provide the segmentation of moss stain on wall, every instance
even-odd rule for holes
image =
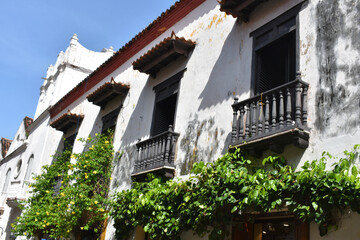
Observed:
[[[331,1],[319,1],[316,7],[317,25],[317,33],[316,48],[318,59],[319,73],[319,77],[316,95],[316,117],[315,126],[322,134],[331,135],[350,133],[354,132],[360,124],[359,118],[360,114],[360,97],[359,93],[360,79],[360,61],[359,57],[360,47],[360,0],[333,0]],[[345,43],[345,49],[338,49]]]

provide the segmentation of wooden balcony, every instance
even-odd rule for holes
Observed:
[[[308,148],[309,131],[307,124],[307,96],[308,84],[302,81],[298,73],[295,81],[290,82],[258,95],[243,101],[239,102],[237,98],[232,106],[233,110],[233,120],[231,146],[237,146],[249,150],[250,153],[256,156],[261,156],[263,151],[269,149],[280,154],[286,144],[293,144],[298,147],[303,148]]]
[[[173,178],[175,173],[174,161],[175,149],[177,140],[180,134],[173,132],[171,124],[167,132],[162,133],[144,141],[139,142],[136,144],[137,148],[136,160],[135,161],[134,170],[132,174],[132,177],[139,181],[140,180],[144,180],[147,174],[152,173],[156,175],[160,175],[166,178]]]

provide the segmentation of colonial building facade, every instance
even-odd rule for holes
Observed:
[[[0,211],[0,239],[11,239],[11,224],[21,212],[17,205],[17,200],[26,198],[31,174],[39,174],[41,166],[51,163],[51,155],[62,149],[64,138],[73,141],[73,152],[78,153],[84,150],[82,144],[75,140],[99,133],[106,128],[114,128],[114,151],[124,153],[114,167],[111,188],[112,193],[131,187],[132,178],[141,179],[150,172],[170,177],[188,175],[193,163],[200,161],[210,162],[225,153],[230,145],[244,148],[257,157],[276,152],[283,155],[295,166],[300,168],[305,161],[319,158],[324,150],[338,155],[360,141],[360,51],[359,26],[360,1],[290,0],[248,0],[244,1],[180,0],[114,54],[111,48],[97,53],[88,50],[81,46],[76,35],[72,36],[68,49],[59,55],[55,65],[49,67],[45,81],[40,90],[40,98],[33,121],[26,118],[20,127],[9,149],[6,140],[2,141]],[[343,215],[341,228],[328,234],[324,239],[359,239],[360,215],[353,213]],[[316,224],[309,223],[305,235],[294,235],[293,239],[320,239]],[[105,238],[114,239],[114,229],[109,220]],[[183,239],[194,239],[193,234],[183,234]],[[233,233],[234,240],[242,238]],[[139,232],[135,239],[142,238]]]

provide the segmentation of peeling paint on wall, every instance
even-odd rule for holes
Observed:
[[[213,117],[200,121],[197,114],[194,115],[193,120],[189,121],[185,134],[180,141],[180,149],[185,152],[185,157],[181,164],[181,175],[188,174],[192,168],[193,164],[200,161],[209,162],[213,160],[213,158],[219,150],[220,136],[224,136],[225,132],[224,130],[215,126],[215,118]],[[192,117],[190,113],[190,120]]]
[[[360,97],[359,93],[360,89],[360,23],[360,0],[334,0],[332,1],[321,1],[316,5],[317,27],[317,33],[316,48],[318,57],[319,75],[318,89],[316,93],[316,118],[315,127],[323,134],[331,136],[348,133],[353,133],[360,124],[359,118],[360,114]]]

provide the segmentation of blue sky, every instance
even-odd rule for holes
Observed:
[[[57,1],[35,0],[31,1],[23,0],[0,1],[0,95],[1,99],[0,108],[0,137],[13,139],[22,120],[26,116],[33,118],[40,92],[40,87],[46,74],[47,67],[55,62],[58,54],[61,50],[65,51],[71,37],[74,33],[78,34],[79,42],[88,49],[98,51],[105,47],[113,46],[116,51],[173,4],[176,0],[164,0],[150,1],[146,0],[128,1],[104,0],[100,1],[90,0],[69,0]]]

